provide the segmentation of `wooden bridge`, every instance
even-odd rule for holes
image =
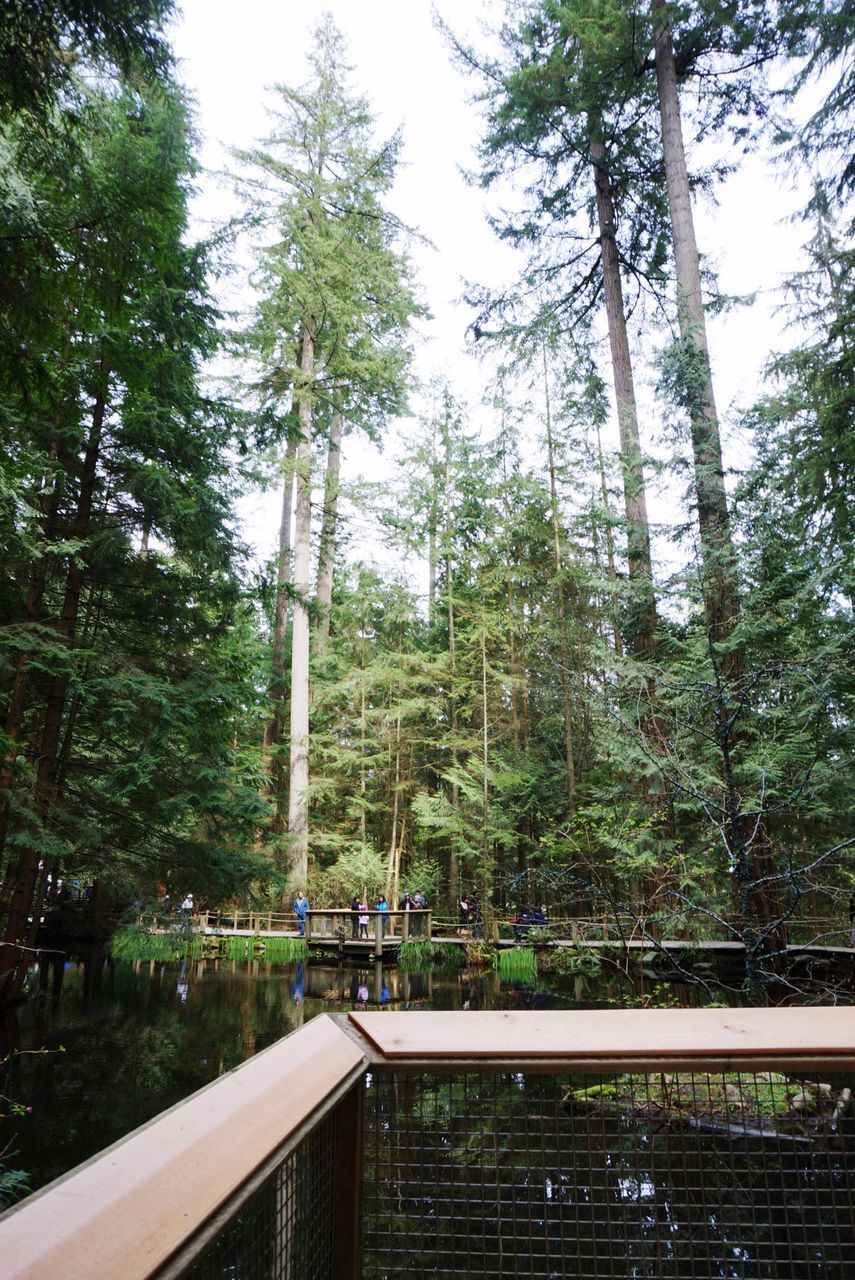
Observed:
[[[308,910],[304,934],[311,953],[390,960],[404,941],[429,941],[465,946],[474,941],[472,928],[427,909],[354,912],[349,908]],[[744,954],[744,943],[731,938],[661,938],[651,922],[627,915],[550,918],[548,946],[559,948],[578,947],[595,950],[620,950],[641,956],[658,951],[679,956],[694,953],[736,958]],[[201,935],[261,937],[301,937],[294,913],[237,911],[199,913],[188,921]],[[841,919],[808,916],[789,922],[791,941],[784,951],[790,955],[806,954],[841,959],[855,959],[850,927]],[[504,937],[491,944],[501,949],[519,945],[513,937]],[[158,927],[155,917],[140,917],[138,923]],[[368,926],[360,930],[357,914],[368,914]],[[512,921],[498,920],[506,933],[513,929]]]

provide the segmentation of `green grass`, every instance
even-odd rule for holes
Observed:
[[[268,937],[261,939],[264,961],[271,963],[292,963],[296,961],[305,960],[308,956],[308,947],[305,938],[275,937]]]
[[[437,941],[423,940],[402,943],[398,953],[398,966],[405,971],[431,969],[462,969],[465,959],[464,947]]]
[[[156,934],[140,929],[129,929],[115,934],[109,943],[113,958],[130,961],[151,961],[163,963],[185,959],[220,958],[243,963],[262,958],[269,963],[291,963],[308,958],[308,949],[305,939],[286,938],[262,938],[255,936],[226,936],[208,935],[202,936],[178,929]]]
[[[172,930],[166,933],[153,934],[139,930],[127,930],[116,933],[110,940],[110,951],[114,958],[131,961],[144,961],[167,962],[184,958],[198,959],[203,955],[203,944],[201,938],[182,930]]]
[[[520,947],[515,947],[498,951],[496,955],[496,965],[500,979],[504,981],[518,981],[531,984],[535,982],[538,973],[537,954],[532,948]]]
[[[255,956],[256,936],[229,936],[221,939],[222,955],[227,959],[232,961],[245,962],[253,960]]]

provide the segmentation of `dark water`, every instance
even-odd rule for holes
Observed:
[[[0,1121],[0,1149],[10,1146],[5,1165],[27,1171],[33,1190],[73,1167],[318,1014],[364,1007],[371,1009],[563,1009],[625,1003],[637,995],[637,988],[614,969],[592,978],[542,978],[532,987],[516,982],[500,982],[497,974],[474,969],[451,973],[405,973],[389,966],[358,969],[317,964],[281,965],[206,960],[186,965],[111,961],[98,951],[82,960],[59,959],[32,971],[28,1003],[9,1013],[0,1032],[0,1058],[9,1057],[0,1073],[0,1096],[33,1110]],[[664,1001],[699,1005],[704,989],[663,987]]]
[[[311,964],[289,965],[204,961],[185,964],[110,962],[97,952],[84,960],[61,960],[32,971],[28,1003],[10,1012],[0,1031],[0,1058],[9,1057],[0,1074],[0,1095],[32,1110],[22,1117],[9,1116],[0,1123],[0,1150],[9,1144],[6,1164],[29,1172],[32,1190],[53,1179],[320,1013],[354,1008],[449,1009],[562,1008],[622,1003],[635,990],[616,973],[608,978],[542,979],[534,988],[499,980],[495,973],[470,970],[448,974],[403,972],[393,967],[356,969]],[[667,987],[669,1002],[700,1004],[702,991]]]
[[[664,1077],[636,1077],[637,1094],[619,1108],[587,1104],[585,1089],[603,1080],[517,1073],[494,1076],[382,1076],[366,1079],[364,1244],[366,1280],[457,1275],[502,1278],[511,1274],[681,1280],[848,1280],[855,1272],[855,1121],[850,1112],[839,1126],[768,1133],[698,1114],[697,1123],[665,1123],[658,1107]],[[638,1003],[697,1005],[727,993],[707,987],[655,983],[608,966],[592,977],[540,978],[534,986],[501,981],[494,972],[408,973],[395,969],[203,961],[186,964],[110,962],[97,952],[83,960],[59,960],[32,971],[28,1002],[8,1015],[2,1030],[0,1094],[33,1109],[28,1115],[6,1118],[0,1137],[8,1165],[28,1171],[35,1190],[320,1013],[358,1008],[437,1009],[569,1008]],[[257,1275],[249,1265],[210,1274]],[[315,1200],[306,1203],[306,1222],[315,1221]]]

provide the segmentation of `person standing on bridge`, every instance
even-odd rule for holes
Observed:
[[[305,931],[306,914],[309,908],[309,902],[301,889],[297,894],[292,908],[297,919],[298,931],[300,937],[305,937]]]
[[[389,908],[385,895],[381,892],[376,901],[376,911],[388,914]],[[381,938],[385,936],[386,924],[385,914],[381,920]]]

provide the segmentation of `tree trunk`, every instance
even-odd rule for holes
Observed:
[[[12,890],[3,943],[0,947],[0,1002],[7,1000],[19,991],[26,973],[28,955],[27,948],[32,946],[39,925],[40,901],[36,900],[39,883],[40,851],[29,842],[21,847],[16,866],[9,874]],[[46,821],[55,801],[57,763],[69,677],[63,672],[54,678],[49,691],[36,765],[33,806],[40,820]],[[93,408],[92,421],[83,462],[76,514],[71,536],[74,541],[84,542],[89,536],[93,500],[106,406],[108,371],[102,356],[99,382],[101,386]],[[77,557],[72,557],[66,576],[66,585],[57,631],[69,645],[75,635],[83,581],[83,569]]]
[[[561,532],[559,516],[554,452],[546,354],[545,346],[543,352],[544,387],[551,514],[554,545],[554,559],[557,588],[559,634],[559,656],[561,671],[562,700],[565,746],[565,762],[568,809],[571,816],[575,808],[576,771],[575,765],[571,710],[569,658],[561,544]]]
[[[490,813],[489,802],[489,732],[487,686],[486,635],[482,628],[481,635],[482,713],[482,862],[480,882],[480,893],[484,938],[493,942],[498,941],[498,934],[493,907],[493,882],[491,848],[489,830]]]
[[[449,699],[450,745],[452,768],[456,773],[457,761],[457,689],[455,618],[453,592],[453,567],[451,533],[451,483],[450,444],[446,433],[445,484],[445,555],[450,682]],[[449,845],[449,894],[455,909],[460,899],[459,867],[456,835],[452,835]],[[459,788],[456,779],[451,782],[451,805],[456,815],[459,811],[460,803]]]
[[[683,378],[689,406],[703,568],[703,591],[710,638],[716,645],[727,639],[739,617],[736,565],[729,520],[718,418],[715,404],[705,322],[698,255],[682,131],[672,39],[662,0],[652,0],[651,11],[655,28],[655,58],[664,160],[676,275],[678,316],[683,352]],[[740,654],[733,653],[724,659],[724,674],[738,674],[743,662]]]
[[[337,408],[333,413],[330,427],[322,525],[320,538],[317,586],[317,607],[316,650],[322,654],[329,636],[331,602],[336,542],[336,524],[343,425],[343,415]]]
[[[297,394],[299,432],[295,458],[296,508],[294,551],[294,588],[291,676],[289,830],[288,871],[291,885],[305,885],[308,871],[309,811],[309,652],[310,646],[308,597],[310,584],[312,383],[314,366],[314,336],[308,324],[303,323],[301,337],[301,362]]]
[[[589,116],[590,145],[600,237],[604,292],[621,448],[621,462],[627,530],[627,554],[632,597],[628,632],[633,652],[644,654],[653,651],[658,623],[653,583],[645,483],[638,425],[638,418],[620,275],[620,264],[616,239],[615,212],[606,151],[598,122]]]
[[[614,540],[611,522],[611,513],[606,480],[600,425],[598,420],[595,424],[600,484],[600,496],[606,516],[606,542],[608,575],[612,588],[610,611],[612,617],[613,635],[613,644],[616,654],[620,657],[623,653],[623,647],[616,593],[617,577],[614,552]]]
[[[436,590],[439,522],[440,518],[439,481],[437,454],[437,439],[436,422],[434,417],[431,426],[430,464],[428,526],[428,622],[431,632],[436,620],[437,611]]]
[[[287,444],[283,473],[282,500],[277,560],[277,577],[273,634],[272,641],[270,697],[273,705],[272,713],[265,730],[265,746],[273,746],[281,742],[284,719],[285,685],[285,640],[288,618],[288,596],[287,587],[291,580],[291,524],[297,442],[291,437]]]
[[[359,818],[361,847],[365,850],[367,839],[366,810],[366,692],[365,669],[365,645],[366,623],[363,615],[360,628],[360,782],[359,786],[360,804],[360,816]]]
[[[398,837],[399,796],[401,744],[401,716],[399,707],[396,718],[394,761],[394,779],[392,789],[392,820],[386,886],[387,895],[391,893],[391,905],[395,908],[398,898],[400,867],[400,849]]]
[[[698,254],[684,146],[672,39],[663,0],[650,0],[655,30],[655,60],[665,169],[676,274],[678,318],[683,352],[683,378],[690,416],[703,576],[703,592],[708,633],[714,663],[719,667],[727,698],[741,699],[745,662],[741,646],[717,650],[731,636],[740,614],[736,555],[731,534],[719,426],[712,380]],[[742,917],[749,897],[754,920],[766,925],[782,916],[777,888],[766,883],[756,886],[775,870],[764,831],[759,827],[752,842],[740,826],[745,820],[737,816],[730,838],[731,850],[743,850],[748,861],[736,875],[734,889],[737,908]],[[773,947],[786,945],[786,932],[783,924],[770,940]],[[740,875],[751,880],[748,899]],[[751,932],[753,921],[743,925]],[[727,759],[727,772],[733,767]]]

